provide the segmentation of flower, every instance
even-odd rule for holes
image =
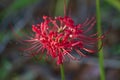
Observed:
[[[86,33],[90,31],[95,24],[95,21],[93,17],[91,20],[89,20],[87,19],[84,23],[76,25],[75,24],[71,17],[66,16],[62,17],[61,16],[53,18],[47,16],[43,16],[44,21],[39,24],[33,25],[32,26],[32,30],[34,33],[34,37],[33,37],[26,41],[31,43],[33,45],[28,49],[30,50],[34,50],[37,54],[41,52],[39,51],[42,51],[41,56],[46,50],[46,55],[49,56],[50,56],[54,59],[55,57],[57,60],[57,64],[62,64],[66,58],[65,59],[65,55],[74,60],[78,60],[78,58],[74,57],[71,53],[73,50],[77,52],[80,56],[87,56],[83,53],[86,52],[90,53],[95,53],[96,51],[93,47],[94,47],[97,41],[103,37],[98,38],[97,35],[98,34],[87,35]],[[89,26],[86,31],[85,28],[86,26]],[[91,48],[92,47],[92,50]]]

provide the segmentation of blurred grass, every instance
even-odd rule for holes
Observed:
[[[5,32],[4,34],[4,32],[0,32],[0,44],[3,40]]]
[[[8,61],[4,59],[2,63],[2,66],[0,66],[0,80],[5,80],[8,75],[9,75],[12,68],[12,64]]]
[[[0,18],[3,18],[7,15],[11,13],[15,13],[13,12],[18,11],[23,8],[31,4],[33,4],[38,1],[40,0],[15,0],[11,5],[2,12],[0,14]]]
[[[64,0],[57,0],[57,2],[55,12],[55,16],[63,16],[64,14]],[[66,8],[67,8],[69,1],[70,0],[66,0]]]
[[[120,11],[120,0],[104,0],[110,4],[119,11]]]
[[[120,45],[114,45],[111,50],[111,52],[115,55],[120,55]]]

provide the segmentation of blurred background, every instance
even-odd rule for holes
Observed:
[[[21,40],[26,38],[26,35],[32,35],[31,25],[34,24],[38,23],[42,21],[42,16],[45,15],[54,17],[57,16],[63,16],[63,9],[64,5],[63,0],[0,0],[0,80],[61,80],[59,66],[56,65],[54,61],[50,60],[41,60],[36,56],[32,58],[30,57],[24,56],[23,53],[25,54],[27,53],[19,49],[25,46],[21,43]],[[102,26],[101,26],[103,33],[107,31],[108,31],[104,40],[104,44],[103,48],[104,54],[105,74],[106,80],[120,80],[120,0],[100,0],[101,16],[102,22]],[[77,62],[71,61],[70,63],[66,63],[64,64],[66,80],[100,80],[99,65],[98,58],[98,54],[96,52],[96,55],[92,56],[87,57],[89,58],[82,58],[81,61]],[[73,18],[73,19],[77,25],[77,23],[81,23],[83,22],[88,18],[94,17],[96,14],[96,0],[66,0],[67,6],[67,15],[68,15]],[[96,30],[96,26],[95,25],[94,30]]]

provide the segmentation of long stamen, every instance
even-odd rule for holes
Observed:
[[[84,54],[79,50],[75,49],[75,51],[81,56],[85,56],[83,57],[87,56]]]

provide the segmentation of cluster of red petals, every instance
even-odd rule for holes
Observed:
[[[66,55],[70,58],[76,60],[77,58],[71,55],[71,51],[75,50],[80,56],[86,56],[81,50],[85,51],[89,53],[95,53],[95,50],[93,49],[89,49],[91,48],[86,46],[94,46],[94,45],[98,40],[100,38],[96,37],[96,34],[90,35],[89,36],[85,34],[91,30],[95,23],[94,19],[88,20],[81,24],[75,25],[74,21],[69,17],[68,16],[62,17],[58,17],[52,18],[47,16],[43,16],[44,21],[39,24],[33,25],[32,26],[32,30],[35,34],[34,37],[29,40],[33,46],[32,45],[31,49],[36,49],[36,53],[40,53],[41,50],[42,52],[46,51],[46,55],[48,55],[52,57],[53,59],[56,58],[57,60],[57,64],[62,64],[65,58],[65,54]],[[84,30],[85,28],[83,27],[88,26],[90,26],[85,30]]]

